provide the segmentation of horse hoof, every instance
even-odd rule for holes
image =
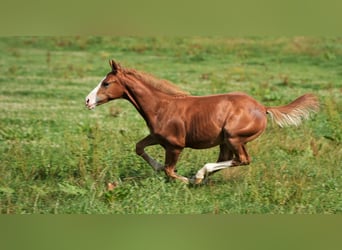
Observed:
[[[185,177],[181,177],[180,180],[186,184],[189,184],[190,182],[190,180],[189,179]]]
[[[191,183],[189,184],[197,185],[201,184],[203,182],[204,178],[199,178],[195,176],[191,178],[189,182]]]

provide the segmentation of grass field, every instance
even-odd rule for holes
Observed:
[[[14,214],[40,213],[115,214],[222,214],[333,214],[342,212],[342,128],[341,124],[342,104],[342,39],[297,37],[283,38],[164,37],[1,37],[0,45],[0,212]],[[124,66],[151,73],[158,77],[167,79],[195,95],[201,95],[234,91],[244,91],[266,105],[271,106],[286,104],[306,92],[313,92],[320,98],[321,111],[299,127],[279,128],[270,121],[264,135],[247,145],[253,161],[250,165],[221,171],[213,176],[205,185],[190,187],[182,183],[166,181],[163,173],[156,173],[140,158],[135,155],[135,143],[148,134],[144,121],[130,104],[123,100],[118,100],[89,111],[84,106],[84,98],[98,83],[110,69],[107,61],[113,57]],[[207,150],[185,149],[178,164],[178,173],[190,177],[207,162],[213,162],[217,159],[218,147]],[[163,149],[156,145],[146,150],[161,162],[163,159]],[[112,191],[107,190],[106,183],[116,181],[119,185]]]

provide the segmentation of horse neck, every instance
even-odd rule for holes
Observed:
[[[136,79],[125,82],[125,87],[126,89],[125,93],[124,98],[131,102],[144,119],[149,127],[153,126],[156,122],[154,118],[157,111],[160,106],[161,101],[165,101],[166,99],[170,98],[170,96],[154,89],[150,86]]]

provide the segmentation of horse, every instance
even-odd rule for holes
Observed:
[[[255,139],[263,133],[267,124],[267,114],[281,127],[292,125],[299,126],[304,119],[308,119],[311,113],[318,111],[319,105],[318,98],[309,92],[299,97],[285,106],[266,107],[245,93],[239,92],[202,96],[194,96],[182,90],[167,80],[157,78],[150,74],[131,69],[124,68],[113,60],[109,61],[111,70],[86,97],[85,104],[89,110],[115,99],[122,98],[128,100],[136,109],[144,119],[149,130],[150,134],[138,142],[135,149],[137,155],[141,157],[156,171],[164,171],[167,177],[180,180],[186,183],[199,184],[208,176],[222,169],[250,164],[251,160],[246,148],[246,144]],[[216,163],[206,163],[193,177],[189,178],[177,174],[176,164],[183,149],[187,147],[195,149],[206,149],[219,146],[219,155]],[[160,144],[165,150],[165,160],[164,165],[158,162],[145,152],[146,147]]]

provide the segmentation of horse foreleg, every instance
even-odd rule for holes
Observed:
[[[175,170],[177,161],[182,150],[183,149],[167,148],[166,150],[165,169],[164,167],[165,174],[169,177],[173,179],[177,179],[188,184],[189,183],[189,179],[183,176],[176,174]]]
[[[143,139],[136,144],[136,151],[137,155],[141,156],[155,171],[159,171],[164,169],[164,165],[161,164],[151,157],[145,152],[144,148],[148,146],[156,145],[159,143],[150,135],[149,135]]]

